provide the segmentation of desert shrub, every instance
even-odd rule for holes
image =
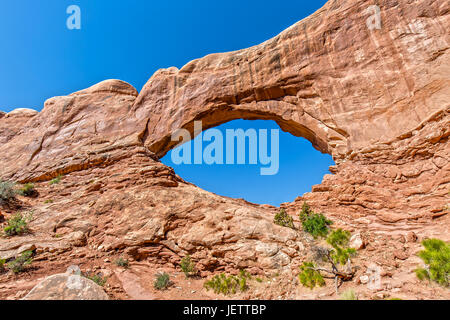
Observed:
[[[302,222],[302,226],[304,231],[311,234],[315,238],[322,237],[326,237],[329,232],[329,227],[333,222],[327,219],[324,215],[313,212],[309,205],[305,202],[299,215],[300,221]]]
[[[168,274],[164,272],[165,273],[160,273],[156,275],[156,280],[155,278],[154,285],[155,289],[159,290],[163,290],[167,289],[170,285],[170,277]]]
[[[311,289],[313,289],[317,286],[321,287],[326,285],[323,277],[320,272],[316,269],[316,265],[312,262],[304,262],[302,266],[300,266],[299,280],[302,285]]]
[[[341,300],[358,300],[358,298],[354,290],[352,289],[350,289],[346,291],[341,295]]]
[[[15,197],[16,193],[15,188],[14,190],[15,185],[13,182],[5,181],[0,181],[0,204],[6,203],[13,199]]]
[[[342,230],[343,229],[339,229],[332,232],[327,239],[327,243],[331,245],[334,249],[330,251],[331,258],[335,264],[339,264],[344,265],[350,260],[350,258],[356,254],[356,250],[348,247],[349,240],[351,235],[350,232]]]
[[[355,272],[351,265],[351,257],[356,254],[356,250],[348,247],[350,232],[339,229],[332,232],[327,239],[327,243],[333,248],[317,247],[315,249],[315,259],[320,263],[325,263],[329,265],[329,268],[316,266],[315,262],[305,262],[300,268],[299,280],[302,285],[312,289],[318,286],[324,286],[325,284],[323,272],[327,276],[325,277],[334,278],[336,287],[336,292],[338,295],[339,280],[340,282],[352,280]],[[346,271],[341,270],[340,265],[346,266]]]
[[[284,209],[281,209],[279,213],[276,214],[274,219],[274,223],[280,226],[286,227],[294,229],[295,228],[294,226],[293,219],[289,214],[288,215]]]
[[[213,278],[205,282],[204,286],[206,290],[213,290],[217,294],[229,295],[230,294],[235,294],[239,291],[244,292],[248,289],[247,280],[251,279],[250,274],[244,270],[241,270],[237,276],[231,275],[227,276],[226,274],[222,274],[214,276]]]
[[[23,196],[29,197],[34,195],[36,192],[34,184],[30,183],[25,183],[18,191],[18,193]]]
[[[29,223],[32,219],[32,213],[25,215],[21,213],[16,213],[14,216],[7,220],[7,225],[4,229],[4,233],[8,236],[10,236],[21,235],[29,232],[29,228],[28,225]]]
[[[103,287],[106,283],[108,279],[106,278],[108,277],[104,277],[100,274],[92,273],[86,273],[81,275],[85,276],[84,277],[94,282],[98,285]]]
[[[44,204],[50,204],[54,202],[54,200],[50,199],[48,199],[44,201]]]
[[[182,259],[180,265],[180,267],[187,278],[195,274],[195,263],[194,263],[189,255],[188,255]]]
[[[56,178],[52,179],[49,183],[50,185],[59,184],[61,182],[62,178],[61,174],[60,176],[59,174]]]
[[[8,263],[7,264],[8,269],[9,269],[15,273],[20,273],[25,271],[27,267],[27,266],[31,264],[33,260],[32,259],[33,252],[31,251],[24,251],[20,256],[13,260]]]
[[[416,274],[420,280],[429,280],[434,281],[443,286],[448,288],[450,281],[450,244],[438,239],[427,239],[422,242],[422,244],[426,249],[420,252],[419,252],[418,256],[423,260],[426,265],[426,268],[419,268],[415,270]]]
[[[2,273],[6,270],[5,268],[6,260],[4,259],[0,259],[0,273]]]
[[[129,262],[128,260],[123,258],[120,258],[115,261],[115,264],[120,267],[127,268],[129,267]]]

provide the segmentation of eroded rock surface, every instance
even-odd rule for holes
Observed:
[[[102,288],[91,280],[80,275],[80,273],[74,273],[69,270],[64,274],[59,274],[48,277],[34,287],[23,300],[109,300],[108,295],[104,292]]]
[[[37,110],[25,109],[17,109],[9,113],[5,113],[0,110],[0,145],[4,144],[17,135],[20,131],[31,118],[38,114]]]
[[[398,259],[411,257],[420,245],[393,245],[382,236],[405,237],[413,231],[420,239],[432,235],[449,241],[449,208],[450,173],[449,154],[450,71],[449,42],[450,15],[449,2],[440,0],[400,1],[379,1],[382,15],[382,29],[369,30],[366,26],[368,1],[330,1],[319,11],[261,45],[235,52],[210,55],[187,64],[180,70],[173,68],[157,71],[139,94],[132,86],[120,80],[108,80],[68,96],[50,98],[40,113],[19,111],[0,115],[0,179],[35,183],[39,193],[39,199],[18,199],[22,210],[33,210],[32,233],[19,238],[1,239],[0,257],[15,257],[23,246],[34,246],[38,259],[53,259],[60,255],[68,255],[76,248],[83,248],[97,255],[123,253],[135,261],[145,261],[174,266],[187,254],[191,254],[201,272],[234,271],[245,267],[257,275],[295,269],[304,259],[312,240],[300,231],[273,225],[273,216],[278,209],[214,195],[186,182],[158,160],[176,145],[170,137],[179,127],[193,131],[193,121],[202,120],[204,129],[235,119],[273,119],[285,130],[309,140],[319,150],[332,154],[337,164],[318,186],[292,203],[282,205],[290,214],[297,214],[306,199],[314,209],[329,215],[338,225],[372,239],[368,246],[367,256],[381,255],[378,263],[391,271],[399,266]],[[48,181],[63,174],[62,183],[49,185]],[[14,209],[4,208],[5,214],[11,214]]]

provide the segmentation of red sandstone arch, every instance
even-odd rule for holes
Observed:
[[[406,4],[389,1],[380,2],[384,28],[371,30],[366,25],[368,4],[363,1],[334,0],[312,15],[289,28],[276,37],[257,46],[235,52],[212,54],[189,63],[181,69],[171,68],[157,71],[144,87],[137,98],[131,111],[137,119],[147,121],[146,145],[160,157],[173,147],[169,138],[174,130],[191,127],[194,120],[203,120],[206,128],[234,119],[271,119],[277,121],[284,130],[306,138],[319,150],[332,154],[336,162],[357,158],[375,149],[383,149],[421,129],[426,123],[447,113],[449,109],[450,82],[449,43],[446,26],[449,22],[448,6],[444,1],[422,0],[410,7]]]
[[[191,137],[194,137],[194,121],[201,120],[203,131],[237,119],[250,120],[275,120],[281,129],[294,135],[295,136],[305,138],[311,142],[315,148],[323,153],[329,153],[329,147],[325,139],[325,132],[321,132],[323,128],[316,128],[312,130],[307,126],[311,127],[313,123],[308,123],[307,119],[300,121],[288,120],[273,112],[264,112],[252,110],[233,109],[227,108],[222,109],[218,108],[210,112],[206,115],[201,115],[181,127],[181,129],[186,129],[191,133]],[[178,141],[172,141],[170,136],[168,136],[149,146],[149,149],[155,152],[160,159],[171,149],[178,144]],[[276,104],[279,102],[275,102],[271,104]]]
[[[320,151],[331,154],[337,164],[335,182],[325,181],[326,187],[317,189],[324,193],[338,185],[343,185],[350,194],[337,203],[376,212],[385,207],[408,212],[435,211],[444,206],[448,185],[450,66],[448,29],[450,18],[448,2],[440,0],[420,0],[411,5],[394,1],[379,1],[384,25],[380,30],[369,30],[367,26],[366,1],[333,0],[312,15],[289,28],[276,37],[257,46],[234,52],[213,54],[191,62],[179,70],[175,68],[158,70],[139,93],[129,85],[119,80],[109,80],[68,96],[49,99],[41,113],[30,118],[21,117],[23,128],[19,131],[10,131],[12,115],[2,117],[2,130],[15,133],[2,140],[0,152],[3,156],[0,177],[20,181],[45,181],[61,173],[68,173],[96,166],[107,166],[129,155],[130,150],[146,147],[160,158],[176,145],[170,139],[173,132],[181,128],[192,129],[192,122],[202,119],[205,129],[236,119],[273,119],[284,130],[307,139]],[[379,186],[360,195],[353,186],[364,184],[368,181]],[[389,189],[397,198],[395,204],[385,206],[386,197],[382,192]],[[421,205],[421,194],[431,194],[427,205]],[[339,179],[343,177],[365,176],[361,181]],[[427,182],[423,190],[415,190],[422,180]],[[355,204],[357,196],[365,200]]]
[[[371,230],[377,233],[404,234],[413,230],[421,237],[432,235],[448,240],[449,226],[448,194],[450,186],[450,109],[449,2],[442,0],[395,1],[379,0],[383,21],[381,30],[368,30],[365,23],[368,1],[332,0],[317,12],[261,45],[235,52],[211,55],[191,62],[180,70],[173,68],[158,71],[139,93],[123,81],[109,80],[68,96],[49,99],[39,115],[23,111],[0,115],[0,179],[24,182],[41,182],[38,187],[59,199],[51,206],[36,202],[40,221],[35,225],[41,231],[21,239],[40,248],[49,248],[57,254],[60,247],[71,248],[65,239],[53,239],[50,232],[68,220],[72,231],[86,230],[104,216],[106,223],[89,235],[89,241],[109,251],[127,248],[135,255],[153,255],[165,262],[197,249],[204,271],[222,265],[238,269],[248,266],[272,270],[299,262],[299,256],[292,253],[294,241],[301,241],[293,230],[272,224],[274,209],[216,196],[183,181],[157,159],[173,147],[169,137],[176,129],[190,127],[195,120],[203,120],[206,128],[238,118],[275,120],[285,130],[308,139],[320,150],[332,154],[337,165],[331,171],[335,174],[325,176],[322,184],[313,187],[311,192],[284,206],[289,213],[296,214],[305,200],[344,227],[353,230]],[[375,242],[373,246],[380,256],[398,257],[394,245]],[[3,239],[0,253],[14,254],[19,246],[15,239]],[[60,174],[66,174],[64,184],[54,189],[45,182]],[[271,252],[274,243],[279,252],[274,256]],[[248,257],[257,249],[261,250],[257,257]]]

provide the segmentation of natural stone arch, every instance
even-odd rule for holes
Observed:
[[[316,148],[332,155],[337,167],[332,169],[336,182],[325,176],[324,183],[328,185],[314,190],[331,190],[340,185],[349,186],[344,190],[336,190],[337,205],[355,205],[355,212],[362,207],[371,213],[379,212],[381,208],[397,208],[403,212],[425,212],[417,188],[422,178],[430,184],[426,192],[436,195],[426,210],[439,210],[445,203],[442,190],[446,182],[448,163],[450,71],[447,29],[449,19],[447,2],[428,0],[417,1],[412,8],[402,2],[380,1],[379,5],[385,17],[381,30],[369,30],[366,25],[367,2],[336,0],[329,2],[320,10],[289,28],[276,37],[257,46],[234,52],[213,54],[193,61],[182,68],[162,69],[155,73],[139,93],[128,84],[117,80],[109,80],[68,96],[49,99],[40,113],[29,119],[25,117],[20,131],[3,138],[0,151],[3,156],[0,177],[17,181],[45,181],[59,175],[94,167],[111,165],[131,153],[149,149],[159,158],[176,145],[170,141],[172,133],[181,128],[191,128],[194,121],[203,120],[206,129],[234,119],[271,119],[277,121],[282,129],[311,141]],[[355,203],[354,186],[369,181],[376,186],[361,200],[362,204]],[[16,117],[3,116],[0,130],[10,132]],[[392,205],[385,205],[386,185],[399,196]],[[360,181],[342,180],[343,177],[355,177],[355,172],[368,174]],[[323,205],[330,204],[325,194]],[[399,188],[407,191],[403,194],[396,192]],[[350,193],[343,198],[342,191]]]
[[[38,183],[38,187],[58,197],[51,206],[38,202],[36,232],[18,240],[45,250],[45,254],[59,254],[63,248],[71,249],[78,241],[73,236],[97,223],[102,216],[108,223],[99,226],[97,235],[89,231],[89,250],[97,256],[101,248],[112,253],[125,248],[135,257],[153,255],[165,264],[172,263],[195,248],[202,270],[217,269],[219,265],[236,270],[249,266],[273,273],[279,266],[296,268],[303,258],[294,252],[307,252],[294,230],[273,225],[273,216],[276,210],[214,195],[183,181],[169,168],[163,165],[147,147],[160,155],[170,149],[165,142],[175,130],[188,126],[195,120],[207,119],[211,127],[232,117],[267,117],[277,120],[287,131],[294,132],[297,123],[299,136],[311,133],[320,149],[323,140],[337,163],[319,186],[312,187],[312,192],[282,207],[293,215],[298,213],[304,200],[336,222],[335,227],[396,235],[413,231],[421,237],[431,235],[448,240],[450,215],[448,209],[450,134],[449,77],[450,73],[448,32],[450,21],[448,1],[438,0],[398,1],[378,0],[383,17],[382,29],[369,31],[365,26],[367,1],[335,0],[329,2],[320,10],[262,45],[236,52],[211,55],[188,64],[180,70],[174,68],[157,72],[139,94],[128,84],[115,80],[110,80],[68,96],[49,99],[40,113],[30,118],[22,113],[7,116],[0,114],[0,155],[0,179]],[[380,256],[403,259],[405,252],[396,249],[400,242],[377,242],[371,244]],[[0,257],[15,255],[18,247],[17,239],[1,239]],[[49,231],[55,224],[73,229],[66,239],[55,239]],[[45,181],[65,173],[64,184],[55,189]],[[318,121],[315,125],[308,123],[305,114]],[[407,263],[399,274],[410,271]],[[372,251],[362,259],[375,257]],[[392,259],[384,259],[390,269]],[[416,246],[410,242],[404,249]]]
[[[404,3],[381,1],[379,5],[385,20],[381,29],[370,30],[367,26],[367,2],[335,0],[327,3],[314,14],[292,26],[277,36],[257,46],[233,52],[212,54],[193,61],[181,68],[162,69],[155,73],[141,91],[131,111],[138,121],[146,121],[145,144],[160,157],[173,147],[168,138],[176,129],[191,127],[194,120],[202,120],[212,126],[237,118],[275,119],[285,131],[304,136],[320,150],[332,154],[337,164],[379,148],[383,148],[422,128],[424,124],[437,117],[449,108],[446,98],[450,94],[447,33],[434,20],[448,21],[445,7],[440,7],[440,1],[423,0],[414,5],[418,10],[406,10]],[[410,47],[417,42],[424,43],[428,39],[429,45]],[[387,17],[398,17],[397,23]],[[425,15],[419,13],[425,10],[429,13]]]
[[[288,110],[283,102],[274,101],[267,104],[274,106],[275,111],[262,111],[251,108],[216,108],[207,114],[200,114],[184,125],[179,129],[185,129],[189,131],[193,139],[198,132],[194,132],[194,121],[201,121],[203,131],[234,120],[272,120],[276,122],[284,132],[288,132],[297,137],[302,137],[310,141],[315,148],[323,153],[329,153],[330,149],[326,139],[326,130],[317,121],[305,115],[298,120],[293,120],[299,118],[297,112],[293,110],[294,117],[284,117],[279,115],[276,111],[283,110]],[[166,153],[177,145],[180,141],[172,141],[171,136],[167,136],[162,139],[152,144],[148,144],[149,149],[154,152],[160,158],[164,157]]]

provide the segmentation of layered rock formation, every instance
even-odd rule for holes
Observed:
[[[1,111],[0,112],[0,120],[1,118],[0,127],[0,145],[4,144],[17,135],[24,125],[33,117],[39,113],[35,110],[27,109],[17,109],[7,114]]]
[[[310,239],[300,232],[276,226],[272,222],[276,209],[218,196],[202,190],[184,181],[158,160],[177,144],[170,139],[177,129],[184,128],[193,131],[193,121],[201,120],[205,129],[236,119],[269,119],[277,121],[282,129],[311,141],[316,148],[332,155],[337,165],[321,184],[293,203],[283,205],[292,213],[297,213],[304,200],[348,229],[384,233],[405,233],[413,231],[423,236],[433,234],[449,241],[448,194],[450,189],[449,138],[450,55],[449,48],[450,7],[448,2],[440,0],[399,1],[387,0],[380,1],[382,28],[370,30],[366,23],[370,1],[333,0],[314,14],[291,27],[276,37],[258,46],[236,52],[215,54],[191,62],[180,70],[173,68],[158,71],[139,93],[128,84],[118,80],[109,80],[68,96],[49,99],[39,114],[21,111],[0,116],[0,179],[36,183],[42,201],[24,204],[34,211],[33,234],[17,239],[1,240],[0,257],[12,257],[21,247],[34,246],[42,259],[81,247],[100,252],[124,252],[137,260],[153,259],[157,262],[175,264],[189,252],[197,262],[201,271],[232,270],[246,267],[258,274],[297,266],[303,259]],[[50,186],[47,181],[64,174],[62,184]]]

